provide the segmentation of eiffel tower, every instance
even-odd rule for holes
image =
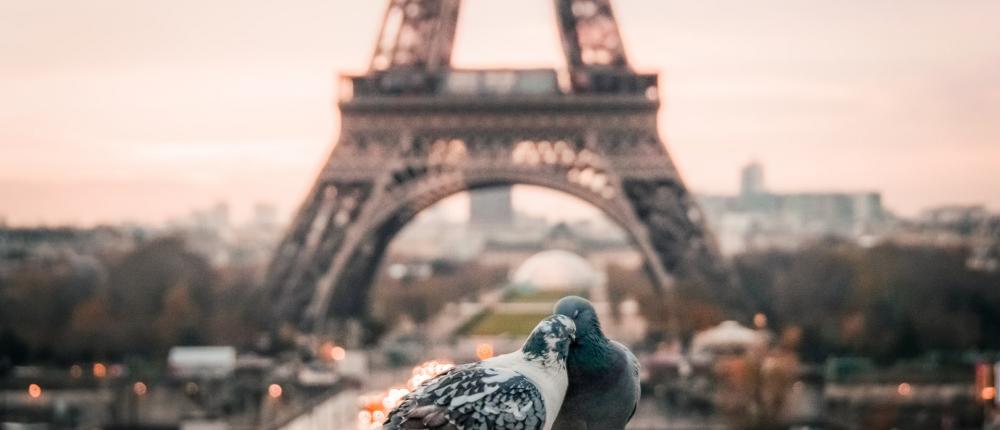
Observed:
[[[390,0],[367,74],[341,77],[339,107],[342,117],[339,140],[274,255],[265,282],[275,306],[277,320],[305,332],[328,333],[346,320],[362,321],[367,315],[369,292],[388,243],[417,213],[445,197],[463,191],[499,185],[529,184],[566,192],[599,208],[626,231],[645,261],[645,268],[659,290],[669,292],[676,278],[689,279],[707,287],[723,301],[733,301],[734,285],[704,224],[704,216],[684,184],[657,132],[657,112],[660,106],[657,74],[636,73],[629,65],[610,0],[554,0],[567,69],[459,69],[449,66],[461,0]]]

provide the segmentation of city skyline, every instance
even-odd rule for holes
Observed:
[[[243,209],[259,201],[274,202],[286,217],[297,205],[336,138],[335,73],[365,69],[385,2],[311,0],[279,7],[265,2],[178,2],[159,4],[106,0],[94,5],[52,1],[29,2],[0,1],[0,15],[15,18],[0,28],[0,64],[9,78],[1,82],[0,128],[0,214],[12,224],[91,224],[127,221],[158,222],[222,200]],[[768,184],[775,190],[878,190],[884,193],[886,207],[907,215],[940,203],[981,203],[1000,208],[1000,125],[989,119],[1000,115],[1000,49],[993,44],[1000,32],[988,18],[1000,14],[1000,5],[986,1],[970,2],[960,9],[928,1],[877,4],[856,1],[827,5],[804,5],[784,0],[771,0],[751,6],[730,0],[706,4],[621,0],[615,3],[633,64],[663,73],[661,129],[680,170],[694,192],[735,193],[740,166],[755,158],[768,166]],[[548,2],[471,0],[464,3],[455,54],[456,67],[562,66]],[[543,206],[550,195],[527,193],[516,206]],[[505,19],[516,11],[520,26],[504,29]]]

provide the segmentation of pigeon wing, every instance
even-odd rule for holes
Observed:
[[[636,356],[624,345],[616,341],[611,341],[612,343],[626,358],[628,369],[628,374],[630,381],[634,386],[635,396],[635,401],[631,412],[626,421],[626,422],[631,421],[635,414],[641,395],[640,372],[640,363]]]
[[[390,413],[383,428],[387,430],[406,429],[461,430],[486,428],[502,430],[510,429],[541,430],[545,422],[545,408],[540,391],[532,382],[522,375],[511,370],[485,367],[480,362],[457,367],[448,372],[430,380],[413,392],[404,397],[402,403]]]

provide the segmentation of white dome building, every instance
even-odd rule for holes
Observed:
[[[696,333],[691,341],[690,354],[693,361],[703,363],[711,362],[716,357],[726,355],[742,355],[750,351],[766,347],[768,340],[766,333],[746,327],[735,321],[724,321],[718,325]]]
[[[573,291],[588,290],[599,285],[601,276],[586,259],[574,253],[563,250],[549,250],[535,254],[523,262],[514,272],[511,281],[515,288],[529,290],[552,291]]]

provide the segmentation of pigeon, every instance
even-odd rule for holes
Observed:
[[[446,430],[551,430],[563,401],[567,385],[566,359],[575,333],[575,323],[564,315],[552,315],[542,320],[533,330],[520,350],[481,361],[458,366],[425,382],[412,392],[403,397],[401,403],[388,414],[382,430],[421,429]]]
[[[569,384],[565,398],[553,429],[558,430],[622,430],[633,416],[640,398],[639,364],[637,359],[627,347],[606,337],[603,333],[594,307],[588,300],[575,296],[566,296],[555,305],[555,313],[573,318],[577,329],[576,338],[571,347],[567,365]]]

